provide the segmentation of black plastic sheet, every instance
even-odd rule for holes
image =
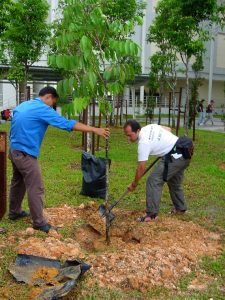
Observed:
[[[63,265],[59,260],[55,260],[42,257],[22,254],[18,254],[16,259],[15,264],[11,265],[9,269],[10,272],[15,278],[18,282],[24,282],[30,285],[36,286],[43,287],[42,291],[38,296],[33,299],[38,300],[55,300],[60,298],[64,296],[72,290],[75,286],[78,278],[88,270],[92,267],[91,266],[79,260],[66,261]],[[52,268],[58,270],[57,274],[54,278],[54,283],[50,283],[43,277],[38,278],[38,270],[43,267],[47,269]],[[52,288],[47,286],[52,285]]]

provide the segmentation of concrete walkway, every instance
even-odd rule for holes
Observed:
[[[225,133],[225,128],[224,121],[223,123],[220,119],[214,118],[214,125],[210,125],[212,124],[209,122],[204,125],[198,126],[197,125],[196,129],[203,130],[213,131],[218,132]]]
[[[196,130],[203,130],[212,131],[216,132],[225,133],[225,129],[224,122],[220,121],[222,120],[218,118],[214,118],[214,125],[211,124],[211,122],[209,122],[204,125],[198,126],[198,120],[196,117]],[[168,118],[162,118],[161,123],[163,125],[168,126]],[[153,123],[156,123],[157,125],[158,120],[159,119],[155,118]],[[183,119],[181,119],[180,127],[181,126],[182,128],[183,124]]]

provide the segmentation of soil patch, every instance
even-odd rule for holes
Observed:
[[[225,162],[224,162],[219,165],[220,169],[225,170]]]
[[[78,218],[78,209],[67,205],[62,205],[62,206],[50,208],[45,209],[44,212],[45,216],[49,223],[50,223],[56,226],[63,227],[64,225],[68,225]]]
[[[87,284],[91,286],[97,283],[101,286],[116,288],[127,290],[134,289],[144,292],[154,285],[161,285],[165,287],[175,289],[177,280],[182,275],[190,273],[192,269],[197,263],[200,258],[205,255],[213,256],[218,254],[221,250],[220,239],[220,235],[208,232],[207,230],[191,222],[180,220],[175,217],[160,217],[157,221],[146,223],[136,223],[136,219],[141,212],[119,210],[118,208],[114,211],[117,216],[112,225],[111,230],[111,243],[108,247],[105,242],[105,219],[100,216],[97,211],[97,206],[93,201],[87,205],[82,205],[77,208],[67,206],[56,208],[52,208],[47,210],[50,219],[54,225],[61,223],[65,225],[70,224],[78,218],[84,221],[79,227],[74,227],[74,238],[66,239],[48,236],[44,239],[33,237],[23,238],[18,247],[19,253],[38,255],[50,258],[60,258],[64,259],[79,258],[83,258],[88,263],[92,265],[91,274],[94,275],[87,278]],[[63,207],[64,214],[60,213]]]

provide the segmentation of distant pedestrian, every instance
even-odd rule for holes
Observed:
[[[206,100],[202,99],[199,104],[198,107],[197,112],[198,110],[198,126],[199,126],[203,125],[205,117],[204,108],[204,101]]]
[[[49,86],[42,89],[39,93],[39,97],[33,100],[24,102],[15,108],[12,120],[10,134],[10,146],[9,157],[12,163],[13,171],[13,175],[10,188],[9,219],[14,220],[28,216],[30,214],[22,210],[21,206],[26,190],[28,195],[28,202],[33,223],[33,228],[46,232],[54,227],[44,218],[43,211],[44,187],[39,166],[37,159],[39,155],[40,147],[46,131],[49,125],[68,131],[72,131],[91,132],[106,138],[109,136],[109,130],[104,128],[97,128],[80,123],[74,120],[68,120],[57,113],[53,108],[58,98],[57,90]]]
[[[214,124],[214,118],[213,120],[214,112],[214,108],[215,110],[214,105],[214,100],[211,100],[206,109],[206,118],[204,122],[205,125],[209,120],[210,120],[212,124],[213,126]]]

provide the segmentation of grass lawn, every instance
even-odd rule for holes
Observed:
[[[223,237],[221,242],[224,246],[225,212],[225,134],[203,131],[196,131],[195,152],[190,167],[185,171],[184,190],[190,212],[181,218],[187,221],[191,221],[200,225],[211,231],[220,233]],[[80,195],[82,180],[82,173],[80,169],[81,151],[81,133],[69,133],[53,128],[49,128],[43,143],[39,160],[45,185],[45,207],[53,207],[63,204],[74,206],[86,203],[92,199]],[[188,299],[225,299],[225,252],[215,259],[205,257],[196,268],[204,269],[206,274],[215,276],[216,280],[209,286],[207,290],[191,292],[186,288],[195,275],[196,270],[191,274],[180,279],[179,283],[180,293],[178,294],[165,288],[153,288],[145,296],[138,292],[133,291],[129,294],[113,290],[93,288],[84,296],[77,294],[71,298],[67,297],[66,299]],[[128,144],[122,130],[118,129],[111,129],[110,148],[110,157],[112,161],[110,172],[110,194],[113,199],[117,198],[126,188],[133,178],[136,166],[137,144]],[[29,288],[25,285],[15,283],[12,277],[7,270],[11,262],[15,260],[16,254],[15,249],[10,246],[0,250],[0,287],[4,289],[7,285],[11,292],[9,298],[2,298],[0,293],[0,299],[27,299],[27,293]],[[145,197],[145,179],[143,178],[140,184],[134,192],[129,194],[120,204],[120,208],[144,211],[145,207],[144,201]],[[23,221],[13,222],[8,220],[6,215],[1,221],[1,226],[8,229],[7,235],[13,234],[18,229],[26,229],[27,225]],[[167,187],[165,185],[160,208],[160,214],[165,215],[171,208],[171,203]],[[9,160],[7,177],[9,189],[12,169]],[[96,156],[104,156],[104,140],[101,140],[101,150]],[[85,280],[78,284],[78,290],[86,289]],[[0,125],[0,130],[9,131],[9,124]],[[0,246],[5,239],[5,235],[0,235]],[[27,200],[24,200],[24,209],[27,209]],[[43,233],[36,233],[39,237]],[[97,200],[100,204],[103,200]],[[150,158],[150,162],[154,159]]]

